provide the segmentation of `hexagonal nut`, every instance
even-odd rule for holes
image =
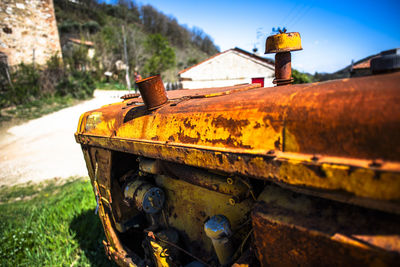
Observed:
[[[270,53],[275,53],[293,51],[302,50],[301,43],[301,38],[299,33],[297,32],[292,32],[288,33],[282,33],[270,36],[267,38],[266,43],[265,54]]]

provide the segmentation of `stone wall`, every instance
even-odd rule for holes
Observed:
[[[22,62],[27,63],[34,63],[39,65],[44,64],[53,55],[58,54],[61,58],[61,50],[59,36],[54,11],[53,0],[0,0],[0,52],[5,53],[8,57],[8,61],[9,65],[16,65]]]

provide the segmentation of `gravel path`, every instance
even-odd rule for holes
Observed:
[[[83,112],[98,108],[106,104],[122,101],[118,98],[128,92],[126,91],[106,91],[96,90],[94,94],[94,99],[82,103],[39,118],[20,125],[9,128],[0,138],[0,185],[12,185],[25,183],[29,181],[38,182],[55,177],[62,178],[67,178],[73,176],[88,176],[87,171],[80,146],[75,142],[74,135],[78,123],[79,117]]]

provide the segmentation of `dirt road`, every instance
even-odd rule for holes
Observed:
[[[88,176],[80,146],[75,141],[74,136],[80,115],[86,111],[98,108],[103,105],[120,101],[119,97],[128,92],[126,91],[104,91],[96,90],[93,99],[48,115],[8,129],[4,135],[0,136],[0,185],[11,185],[25,183],[29,181],[38,182],[55,177],[66,178],[73,176]]]

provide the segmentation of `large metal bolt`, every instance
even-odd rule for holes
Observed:
[[[144,103],[148,110],[153,110],[158,108],[165,104],[168,100],[165,88],[160,75],[149,77],[141,80],[135,83],[137,84]]]
[[[291,55],[290,51],[302,50],[300,34],[297,32],[286,33],[286,30],[282,31],[278,34],[274,35],[268,37],[266,41],[266,47],[265,54],[270,53],[276,53],[275,58],[275,78],[272,82],[278,85],[278,86],[283,85],[291,84],[293,82],[291,64]]]
[[[215,215],[208,220],[204,225],[204,229],[206,234],[211,240],[215,251],[219,261],[223,267],[231,262],[234,251],[233,247],[232,242],[230,238],[232,234],[231,227],[229,221],[225,216],[221,215]]]

